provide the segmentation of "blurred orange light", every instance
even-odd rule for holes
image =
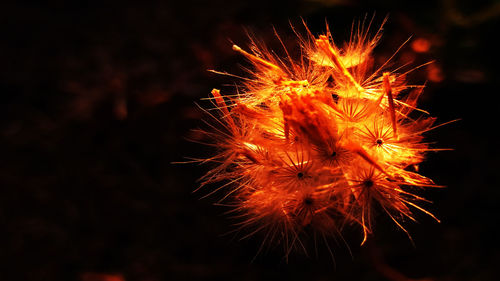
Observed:
[[[420,53],[424,53],[429,51],[431,46],[431,42],[427,39],[422,37],[418,38],[412,41],[411,46],[411,47],[415,52]]]

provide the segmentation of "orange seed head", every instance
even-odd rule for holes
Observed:
[[[226,98],[216,88],[212,92],[212,100],[219,115],[214,118],[225,128],[207,132],[217,148],[217,154],[203,161],[218,164],[202,178],[202,186],[215,182],[224,182],[221,188],[226,191],[224,199],[232,198],[236,212],[243,216],[242,229],[253,228],[248,235],[259,232],[265,233],[265,242],[278,242],[285,245],[287,254],[293,246],[301,245],[300,234],[305,231],[312,231],[323,236],[338,235],[343,226],[360,226],[363,244],[373,231],[374,209],[384,212],[405,232],[402,224],[405,219],[414,220],[413,210],[418,210],[435,217],[417,204],[427,201],[412,192],[417,187],[435,186],[432,180],[409,170],[424,160],[425,153],[431,150],[421,134],[431,129],[434,119],[415,107],[422,87],[411,91],[404,80],[406,75],[381,69],[372,70],[372,51],[379,38],[379,31],[374,37],[368,37],[368,30],[358,30],[344,48],[337,47],[332,41],[330,32],[315,38],[306,27],[308,36],[299,38],[305,56],[293,61],[287,53],[286,61],[253,46],[251,54],[234,44],[233,49],[246,57],[253,66],[251,77],[244,79],[241,92]],[[416,119],[408,117],[415,110],[423,115]]]

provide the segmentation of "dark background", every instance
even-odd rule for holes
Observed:
[[[82,1],[58,1],[0,4],[0,280],[371,280],[387,280],[386,268],[391,268],[411,278],[426,280],[497,280],[500,257],[498,243],[498,200],[500,196],[498,138],[498,55],[499,1],[396,1],[294,0],[285,2],[249,1],[200,1],[184,0],[155,2],[123,1],[92,2]],[[185,156],[209,156],[210,149],[185,141],[185,137],[197,138],[190,130],[201,125],[202,114],[194,104],[215,86],[229,92],[235,89],[221,85],[237,83],[236,79],[208,73],[207,68],[241,74],[245,60],[231,50],[231,40],[243,47],[247,46],[246,28],[278,50],[272,28],[273,24],[287,44],[293,47],[295,40],[288,21],[300,28],[301,16],[316,36],[325,30],[325,19],[331,25],[335,39],[348,39],[352,21],[375,13],[375,29],[385,16],[389,15],[382,40],[375,52],[383,62],[411,35],[413,39],[396,57],[394,66],[407,62],[414,66],[435,59],[436,64],[413,71],[410,78],[417,83],[428,82],[419,107],[431,112],[441,123],[460,118],[458,122],[440,128],[426,135],[436,146],[455,150],[431,154],[421,167],[422,173],[448,188],[427,190],[424,195],[435,203],[426,207],[443,221],[439,224],[423,214],[418,214],[419,224],[407,224],[416,246],[390,221],[380,216],[371,244],[360,247],[360,233],[345,233],[353,256],[343,244],[332,242],[336,265],[324,251],[306,257],[303,253],[293,253],[286,264],[280,247],[269,249],[252,260],[260,244],[260,236],[240,241],[238,235],[222,235],[235,228],[222,207],[211,205],[217,198],[199,199],[206,192],[191,193],[197,186],[196,180],[210,167],[194,165],[172,165],[171,161],[183,161]],[[413,41],[419,38],[430,44],[422,51]]]

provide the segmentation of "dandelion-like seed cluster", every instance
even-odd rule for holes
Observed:
[[[224,199],[242,219],[241,226],[249,236],[259,232],[263,233],[265,242],[277,241],[289,249],[300,244],[300,234],[311,231],[323,238],[341,233],[343,227],[359,227],[363,244],[373,231],[374,211],[385,213],[404,231],[403,220],[415,220],[413,212],[417,210],[436,218],[419,205],[426,200],[415,193],[423,187],[436,186],[432,180],[418,173],[418,165],[424,160],[424,154],[432,149],[423,140],[422,134],[431,129],[435,119],[415,106],[424,86],[406,84],[406,73],[386,70],[387,62],[377,68],[373,67],[372,51],[380,37],[380,30],[373,36],[369,36],[368,28],[361,26],[343,46],[334,43],[330,32],[315,38],[306,26],[306,36],[298,35],[302,56],[294,61],[284,47],[284,54],[282,58],[253,43],[248,52],[236,45],[232,48],[246,57],[253,66],[237,93],[227,94],[215,89],[211,92],[216,114],[208,112],[221,126],[211,125],[211,130],[204,131],[214,142],[217,152],[214,156],[202,161],[217,163],[202,179],[202,186],[219,181],[220,186],[209,193],[224,190]]]

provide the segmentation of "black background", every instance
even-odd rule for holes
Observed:
[[[127,1],[89,2],[85,1],[56,1],[1,4],[0,14],[0,280],[109,280],[113,276],[129,280],[388,280],[381,271],[381,262],[411,278],[430,280],[497,280],[500,259],[497,226],[499,189],[498,170],[498,47],[494,38],[498,36],[499,6],[496,1],[366,1],[320,0],[276,2],[201,1],[184,0],[151,2]],[[440,128],[426,135],[436,146],[455,150],[430,154],[421,167],[422,173],[448,188],[427,190],[424,194],[435,203],[426,207],[443,221],[439,224],[423,214],[418,215],[419,223],[407,224],[416,246],[412,246],[405,234],[386,218],[380,217],[370,244],[361,248],[359,231],[345,234],[352,253],[341,243],[331,242],[336,263],[323,251],[306,257],[303,253],[292,253],[287,263],[280,248],[271,248],[252,260],[260,244],[260,236],[240,241],[239,235],[223,235],[235,228],[222,207],[212,205],[216,198],[199,199],[205,192],[191,193],[197,186],[196,180],[210,167],[170,164],[187,156],[209,156],[210,149],[186,141],[185,137],[195,137],[190,130],[201,125],[202,114],[194,104],[216,87],[228,92],[235,89],[222,85],[237,83],[236,79],[216,75],[205,70],[214,69],[243,75],[244,59],[231,50],[231,41],[247,47],[246,28],[273,47],[278,46],[272,30],[274,25],[288,46],[296,43],[288,21],[300,28],[301,16],[315,35],[324,32],[327,19],[336,39],[348,39],[352,21],[375,13],[375,29],[388,13],[389,18],[380,44],[374,53],[385,60],[410,36],[427,39],[432,44],[428,52],[414,53],[409,42],[395,58],[395,67],[413,57],[411,65],[415,66],[433,59],[439,71],[438,79],[433,79],[427,67],[416,70],[410,77],[417,83],[428,82],[420,106],[438,118],[438,124],[460,118],[458,122]]]

